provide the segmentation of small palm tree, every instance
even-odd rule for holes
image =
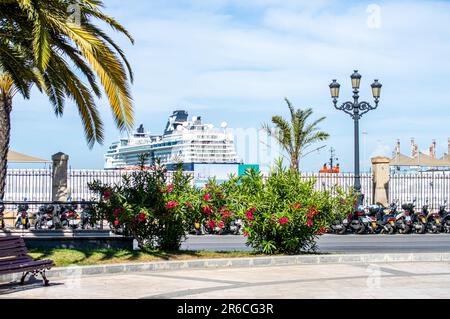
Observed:
[[[272,123],[276,126],[273,128],[268,124],[263,124],[263,130],[277,141],[281,147],[288,155],[290,159],[290,168],[298,172],[300,159],[306,155],[305,152],[309,147],[318,142],[327,140],[329,138],[329,134],[319,130],[318,124],[326,118],[322,117],[310,123],[307,122],[313,112],[311,108],[305,109],[306,110],[298,109],[296,110],[290,101],[286,98],[285,100],[290,110],[290,121],[287,120],[280,116],[272,116]]]
[[[94,21],[105,23],[134,41],[128,31],[113,18],[104,14],[101,9],[103,5],[102,0],[0,0],[0,200],[4,197],[4,192],[11,124],[11,116],[14,94],[19,93],[26,99],[30,98],[30,90],[33,85],[42,93],[48,96],[56,116],[62,116],[66,101],[71,99],[79,110],[89,147],[103,141],[103,124],[94,97],[101,98],[103,90],[108,99],[117,127],[122,130],[131,128],[133,124],[133,106],[128,82],[133,80],[133,74],[122,50]],[[75,19],[71,19],[71,15],[76,15]]]

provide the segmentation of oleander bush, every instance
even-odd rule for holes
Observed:
[[[166,168],[159,166],[153,169],[137,171],[123,177],[123,182],[119,185],[109,185],[96,182],[89,185],[90,189],[98,193],[101,199],[96,212],[108,221],[112,229],[122,234],[132,236],[137,240],[139,247],[158,248],[166,250],[177,250],[186,234],[194,227],[194,223],[202,216],[199,211],[198,190],[191,186],[191,176],[186,175],[180,170],[174,173],[171,181],[169,182]]]
[[[294,254],[306,251],[316,251],[316,238],[326,232],[331,222],[344,216],[351,211],[354,198],[338,189],[334,190],[334,194],[314,190],[314,180],[304,180],[299,173],[293,170],[284,168],[281,161],[270,173],[266,180],[260,173],[254,171],[249,174],[229,183],[228,187],[232,184],[231,191],[229,195],[229,204],[244,221],[244,234],[247,238],[247,243],[258,252],[269,254]]]

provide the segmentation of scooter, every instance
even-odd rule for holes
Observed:
[[[403,204],[402,207],[402,211],[397,214],[396,217],[396,227],[399,233],[402,234],[406,234],[411,232],[413,228],[412,216],[414,215],[415,205],[416,199],[414,199],[412,203]]]
[[[61,207],[60,215],[60,219],[62,228],[66,229],[70,228],[75,229],[78,227],[77,221],[78,215],[76,212],[77,206],[72,204],[68,204]]]
[[[397,203],[395,202],[390,205],[389,209],[385,210],[385,214],[383,218],[382,225],[383,228],[381,233],[394,234],[396,230],[396,227]]]
[[[368,218],[370,218],[369,228],[369,232],[373,234],[380,234],[383,229],[382,223],[383,219],[383,214],[384,208],[380,205],[372,205],[368,206]]]
[[[432,233],[436,234],[441,232],[442,228],[442,222],[441,217],[439,211],[430,211],[427,216],[427,220],[426,229],[428,233]]]
[[[47,205],[45,206],[41,206],[37,214],[37,218],[35,224],[35,228],[36,230],[47,229],[55,229],[54,220],[55,206],[53,205]]]
[[[229,228],[229,232],[234,235],[238,235],[241,234],[242,228],[242,220],[240,219],[238,219],[231,222]]]
[[[81,207],[82,210],[80,216],[80,228],[84,230],[89,228],[93,229],[95,226],[95,222],[94,218],[95,214],[94,215],[94,210],[91,204],[82,204]]]
[[[429,212],[428,209],[428,201],[427,199],[427,203],[423,206],[421,211],[419,212],[415,212],[413,216],[413,231],[418,234],[424,234],[427,230],[427,220]]]
[[[445,200],[443,205],[440,206],[439,213],[441,218],[442,224],[442,231],[447,232],[445,233],[450,233],[450,212],[449,212],[446,210],[447,206],[447,200]]]
[[[18,229],[29,229],[30,227],[29,216],[28,211],[29,207],[28,204],[22,204],[18,205],[18,211],[15,223],[15,228]]]
[[[348,220],[351,219],[351,215],[352,214],[348,215],[346,219],[333,221],[331,225],[330,226],[331,231],[334,233],[341,235],[345,234],[347,231],[347,227],[349,223]]]
[[[355,210],[350,216],[350,221],[347,221],[348,225],[347,227],[350,227],[351,230],[357,234],[361,234],[365,233],[369,224],[370,222],[371,224],[371,219],[370,219],[366,217],[366,213],[363,206],[358,206]],[[344,220],[344,224],[345,226],[345,222]]]

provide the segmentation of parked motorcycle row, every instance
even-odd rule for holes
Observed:
[[[25,198],[24,203],[17,205],[17,212],[14,223],[14,227],[17,229],[29,229],[32,227],[37,230],[71,229],[92,229],[95,227],[94,212],[93,208],[91,204],[84,204],[80,205],[69,203],[63,205],[57,204],[41,205],[36,213],[30,213],[29,205],[27,204]],[[5,207],[3,203],[0,203],[0,217],[1,229],[5,228],[4,219],[4,215]],[[31,225],[31,220],[34,220],[34,226]]]
[[[392,234],[397,233],[402,234],[415,233],[419,234],[432,233],[450,233],[450,211],[447,210],[447,200],[442,204],[438,211],[430,211],[428,202],[420,209],[416,210],[416,199],[413,202],[404,204],[399,208],[398,201],[391,203],[388,209],[378,205],[371,205],[367,207],[360,206],[343,220],[333,222],[330,228],[331,232],[338,234],[354,233],[357,234]]]

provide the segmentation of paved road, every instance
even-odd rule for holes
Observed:
[[[416,263],[384,263],[368,265],[360,264],[299,265],[291,266],[221,269],[206,269],[115,274],[68,278],[51,280],[51,287],[42,287],[41,282],[24,285],[0,285],[0,298],[38,298],[57,299],[70,297],[74,299],[85,298],[85,299],[98,298],[104,299],[131,298],[153,299],[168,298],[182,299],[211,298],[224,300],[233,299],[263,298],[268,299],[287,298],[291,299],[304,298],[342,298],[346,299],[361,298],[397,298],[438,299],[447,298],[450,294],[450,264],[446,262],[437,262],[432,263],[420,262]]]
[[[319,251],[331,253],[383,253],[442,252],[450,252],[450,234],[430,234],[420,235],[413,234],[409,235],[326,235],[321,237],[318,242]],[[245,238],[241,236],[190,236],[182,246],[182,249],[197,250],[216,250],[221,251],[252,250],[245,245]]]

